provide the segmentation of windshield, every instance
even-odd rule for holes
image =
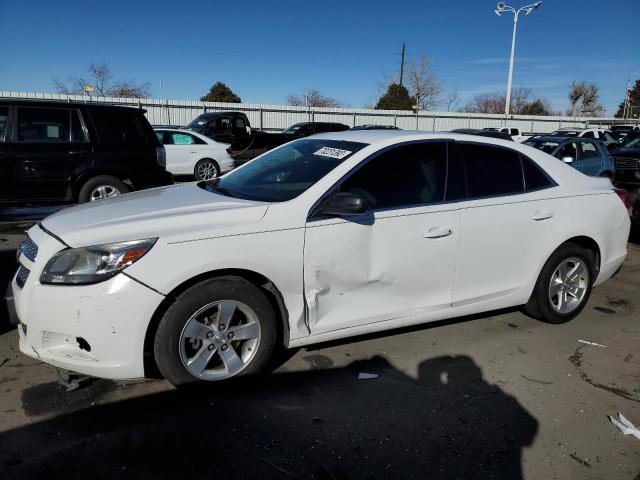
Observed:
[[[302,126],[302,124],[295,124],[291,126],[283,131],[282,133],[287,134],[292,134],[297,132]]]
[[[206,115],[200,115],[190,122],[186,127],[186,129],[195,130],[199,130],[199,128],[207,122],[208,118]]]
[[[530,146],[543,151],[546,153],[551,154],[559,146],[559,142],[550,141],[546,140],[528,140],[523,143]]]
[[[344,141],[311,139],[307,138],[291,142],[264,154],[243,167],[228,174],[215,181],[200,183],[200,187],[212,192],[238,198],[269,202],[279,202],[291,200],[301,194],[344,161],[367,145],[363,143]]]
[[[611,127],[611,131],[614,132],[620,133],[621,132],[628,132],[632,130],[633,128],[632,126],[624,125],[614,125]]]
[[[621,147],[626,148],[640,148],[640,134],[636,135],[628,134],[624,142],[622,143]]]

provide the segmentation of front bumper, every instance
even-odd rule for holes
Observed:
[[[13,278],[11,285],[16,317],[20,321],[19,336],[19,347],[22,353],[61,368],[97,377],[119,379],[144,377],[143,355],[146,331],[153,314],[165,297],[124,274],[119,274],[107,281],[92,285],[78,286],[60,286],[44,285],[39,282],[40,273],[49,258],[64,246],[37,228],[28,233],[36,242],[40,248],[36,262],[31,262],[21,254],[19,262],[31,271],[22,287]]]

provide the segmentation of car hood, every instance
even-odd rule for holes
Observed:
[[[212,193],[201,188],[195,183],[188,183],[136,192],[117,197],[85,204],[63,210],[47,218],[42,222],[42,226],[72,247],[76,247],[147,238],[174,236],[188,238],[192,232],[202,233],[224,228],[255,223],[263,217],[268,207],[268,203],[243,200]]]
[[[640,148],[620,148],[610,152],[611,157],[623,157],[640,158]]]

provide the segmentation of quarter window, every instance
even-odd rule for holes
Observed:
[[[18,108],[18,127],[17,129],[18,141],[23,142],[39,142],[56,143],[69,142],[70,122],[70,113],[68,109],[54,108],[29,108]]]
[[[525,181],[525,186],[527,191],[537,190],[553,186],[552,182],[546,174],[540,168],[537,164],[527,158],[521,157],[523,170]]]
[[[468,198],[505,195],[523,192],[523,174],[519,154],[513,150],[482,145],[458,144],[463,157],[466,170]]]
[[[446,142],[430,142],[426,143],[406,145],[394,148],[374,158],[343,182],[339,191],[356,193],[365,197],[373,209],[389,209],[428,204],[443,201],[446,170]]]
[[[138,119],[135,111],[128,111],[124,109],[92,109],[89,112],[101,142],[107,144],[139,144],[147,142],[147,137]]]
[[[79,113],[77,110],[73,110],[69,113],[71,113],[71,142],[86,142],[87,140],[82,124],[80,120]]]

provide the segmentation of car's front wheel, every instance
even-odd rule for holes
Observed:
[[[220,169],[216,161],[211,159],[206,158],[198,161],[194,169],[194,175],[197,180],[212,180],[216,178],[220,175]]]
[[[240,277],[226,276],[203,281],[191,287],[179,295],[160,321],[155,337],[154,348],[155,360],[162,375],[174,385],[180,386],[202,381],[218,381],[260,372],[268,363],[275,348],[276,330],[275,314],[269,300],[259,288]]]
[[[590,296],[594,278],[595,255],[590,251],[574,243],[565,243],[556,250],[545,264],[540,274],[531,297],[524,308],[526,313],[533,317],[548,323],[558,324],[567,322],[574,318],[583,310]]]

